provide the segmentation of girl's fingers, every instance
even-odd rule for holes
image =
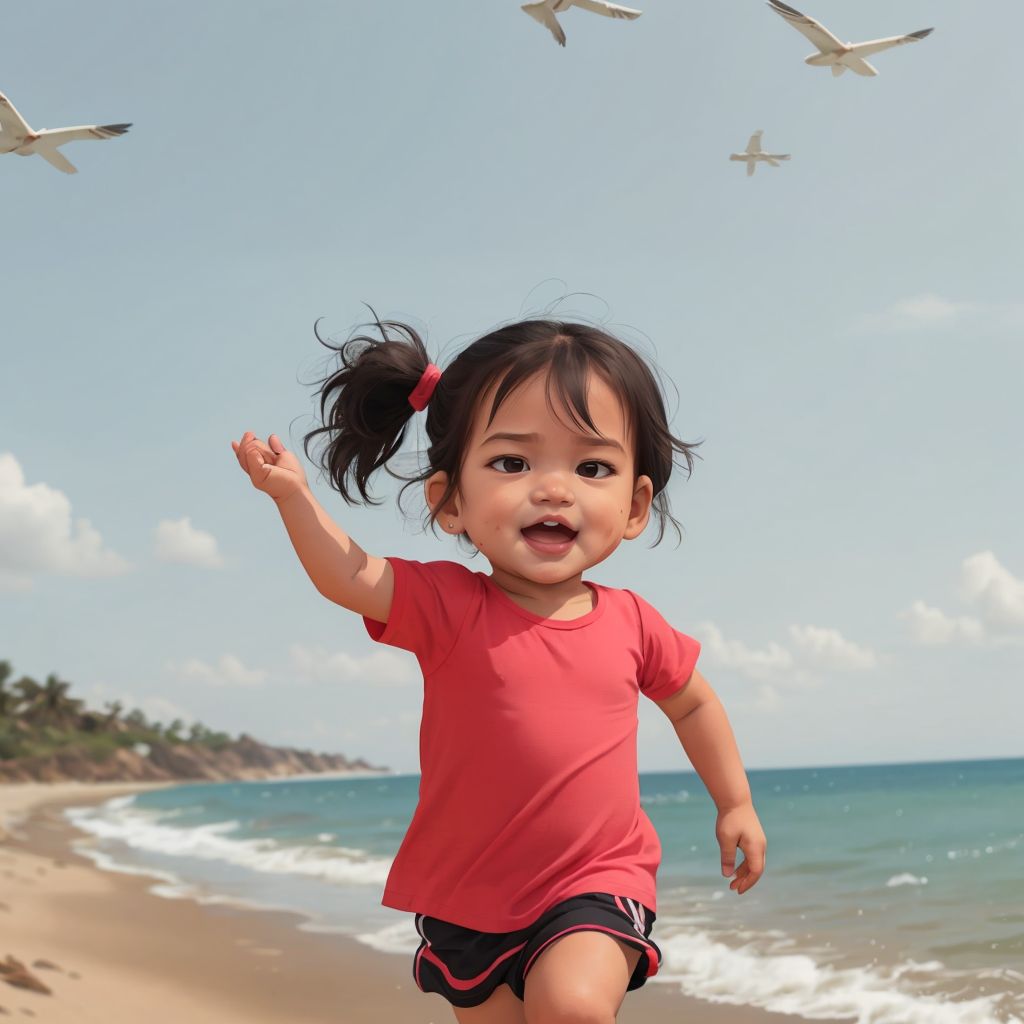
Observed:
[[[245,431],[240,442],[232,440],[231,445],[241,467],[251,475],[262,470],[262,476],[265,480],[276,463],[276,457],[285,450],[283,445],[277,435],[271,434],[268,439],[269,443],[265,443],[259,440],[252,431]]]
[[[734,890],[738,894],[742,894],[749,890],[756,884],[760,877],[760,873],[754,872],[749,866],[745,860],[737,869],[736,876],[730,884],[730,888]]]

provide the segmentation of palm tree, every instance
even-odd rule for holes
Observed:
[[[16,714],[23,718],[28,719],[28,709],[34,705],[42,689],[39,683],[28,676],[24,676],[13,684],[12,690],[17,693],[16,704],[21,705],[17,709]]]
[[[149,731],[153,728],[147,720],[144,712],[139,709],[133,709],[129,714],[124,717],[123,721],[134,728],[144,731]]]
[[[6,681],[14,671],[11,665],[7,660],[0,660],[0,717],[13,717],[13,712],[15,704],[15,695],[13,691],[6,688]]]
[[[184,727],[184,722],[180,719],[175,719],[164,731],[164,735],[166,739],[173,743],[177,743],[181,742],[180,732]]]
[[[112,702],[106,702],[104,706],[108,713],[102,724],[103,729],[110,732],[124,709],[123,703],[116,700]]]
[[[73,726],[84,705],[84,701],[68,697],[67,693],[71,685],[70,682],[61,681],[56,674],[51,673],[42,688],[32,680],[21,680],[17,685],[23,689],[23,698],[28,705],[23,714],[26,719],[37,723],[58,726],[68,725],[69,719]]]

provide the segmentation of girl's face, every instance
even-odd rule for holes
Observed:
[[[438,521],[447,533],[465,533],[491,563],[497,583],[550,585],[579,580],[584,570],[606,559],[623,540],[639,536],[647,522],[654,492],[649,477],[635,477],[633,447],[623,407],[611,388],[595,373],[588,378],[587,404],[599,434],[582,431],[571,420],[555,394],[548,403],[546,375],[540,373],[507,397],[491,424],[485,423],[497,382],[478,402],[461,472],[459,491],[439,514]],[[427,500],[433,505],[443,491],[446,476],[440,472],[427,480]]]

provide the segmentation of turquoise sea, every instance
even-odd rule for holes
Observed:
[[[857,1018],[859,1024],[979,1024],[1024,1021],[1024,759],[749,771],[755,803],[769,840],[766,874],[754,889],[738,898],[720,875],[714,807],[696,774],[685,772],[640,774],[641,804],[659,832],[663,848],[655,938],[665,955],[662,969],[652,981],[706,999],[796,1013],[815,1019]],[[184,785],[65,812],[87,835],[77,847],[105,869],[151,874],[157,895],[299,911],[306,930],[341,932],[386,953],[410,957],[419,942],[410,915],[379,906],[387,871],[416,805],[419,775],[372,776]]]

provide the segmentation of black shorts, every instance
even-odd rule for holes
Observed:
[[[662,958],[660,948],[649,938],[657,915],[637,901],[603,893],[589,893],[570,898],[551,907],[533,924],[516,931],[505,933],[480,932],[416,913],[415,924],[422,941],[414,957],[413,974],[416,984],[422,991],[439,993],[450,1003],[461,1008],[476,1006],[486,1001],[500,983],[506,983],[521,1001],[524,997],[526,976],[538,956],[551,942],[570,932],[588,930],[609,934],[643,952],[626,989],[637,989],[658,972]]]

